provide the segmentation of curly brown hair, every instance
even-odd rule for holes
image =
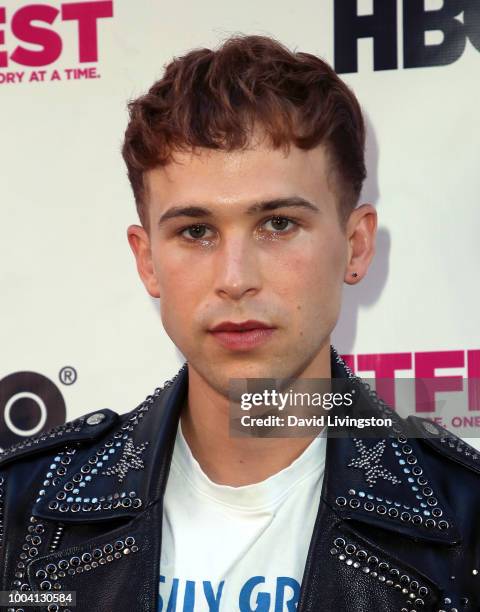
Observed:
[[[196,49],[174,59],[165,68],[164,75],[142,96],[128,104],[129,120],[122,149],[140,220],[144,227],[148,226],[145,205],[144,172],[172,162],[175,151],[186,151],[198,147],[230,151],[248,147],[254,126],[260,125],[273,148],[295,146],[306,151],[323,143],[328,153],[339,199],[339,213],[342,224],[356,205],[366,173],[364,157],[365,127],[361,109],[354,94],[326,62],[314,55],[303,52],[293,52],[271,37],[256,35],[234,35],[215,50],[206,48]]]

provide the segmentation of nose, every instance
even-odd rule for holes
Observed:
[[[259,254],[251,240],[247,236],[238,233],[225,236],[221,247],[216,254],[217,258],[215,268],[215,294],[224,299],[239,300],[246,295],[254,295],[261,289],[261,276]]]

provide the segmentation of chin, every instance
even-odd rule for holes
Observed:
[[[215,368],[215,371],[222,374],[228,382],[228,378],[279,378],[285,376],[284,372],[286,368],[278,364],[274,364],[271,360],[264,359],[250,360],[252,361],[242,360],[238,360],[237,362],[229,364],[218,364],[218,368]]]

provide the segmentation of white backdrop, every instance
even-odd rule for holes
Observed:
[[[0,378],[12,380],[21,372],[41,373],[62,392],[68,419],[105,406],[121,412],[130,410],[158,385],[177,371],[183,359],[162,329],[157,302],[149,298],[139,280],[126,238],[126,227],[138,219],[120,152],[127,116],[126,101],[145,91],[161,74],[164,63],[196,46],[213,46],[233,32],[271,34],[291,47],[319,55],[334,63],[334,0],[312,0],[227,3],[216,0],[176,3],[147,0],[80,3],[96,6],[76,8],[69,1],[38,0],[47,8],[35,22],[29,0],[0,0],[0,79],[1,121],[0,246],[2,300]],[[466,48],[456,61],[445,63],[452,51],[441,46],[450,32],[426,31],[423,40],[442,49],[443,65],[404,69],[404,18],[407,5],[418,5],[417,0],[388,0],[397,10],[396,23],[384,22],[397,33],[397,69],[374,70],[372,38],[358,41],[358,71],[342,75],[360,99],[368,120],[368,178],[362,200],[374,203],[379,213],[378,253],[367,277],[360,284],[345,288],[343,311],[332,341],[343,355],[406,353],[412,356],[425,351],[437,352],[430,364],[441,364],[446,351],[455,351],[453,368],[432,370],[438,375],[449,373],[467,376],[466,351],[480,351],[480,334],[478,330],[480,209],[479,198],[480,85],[478,80],[480,17],[459,14],[457,27],[468,34],[477,47],[462,33]],[[19,398],[17,424],[35,430],[39,415],[27,417],[29,400]],[[0,383],[2,410],[18,386]],[[374,9],[372,2],[358,0],[358,13],[365,16]],[[448,4],[431,0],[424,9],[438,12]],[[66,366],[76,369],[70,378],[59,379],[59,372]],[[26,50],[28,59],[41,65],[21,65]],[[413,376],[415,369],[398,371],[397,376]],[[32,31],[36,27],[45,28],[56,34]],[[347,45],[348,31],[341,30]]]

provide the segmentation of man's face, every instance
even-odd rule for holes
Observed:
[[[148,172],[145,177],[150,232],[140,231],[144,251],[135,253],[141,276],[150,294],[160,298],[162,322],[168,335],[193,367],[214,389],[227,396],[229,379],[249,377],[280,378],[300,375],[330,343],[330,336],[338,317],[349,252],[347,235],[340,226],[336,197],[328,178],[329,163],[323,146],[305,152],[293,146],[288,153],[261,145],[247,150],[230,152],[200,149],[195,153],[176,154],[174,163]],[[261,321],[270,331],[213,333],[211,329],[223,322],[241,323],[250,320]],[[187,206],[204,209],[183,211]],[[174,208],[179,214],[171,217]]]

